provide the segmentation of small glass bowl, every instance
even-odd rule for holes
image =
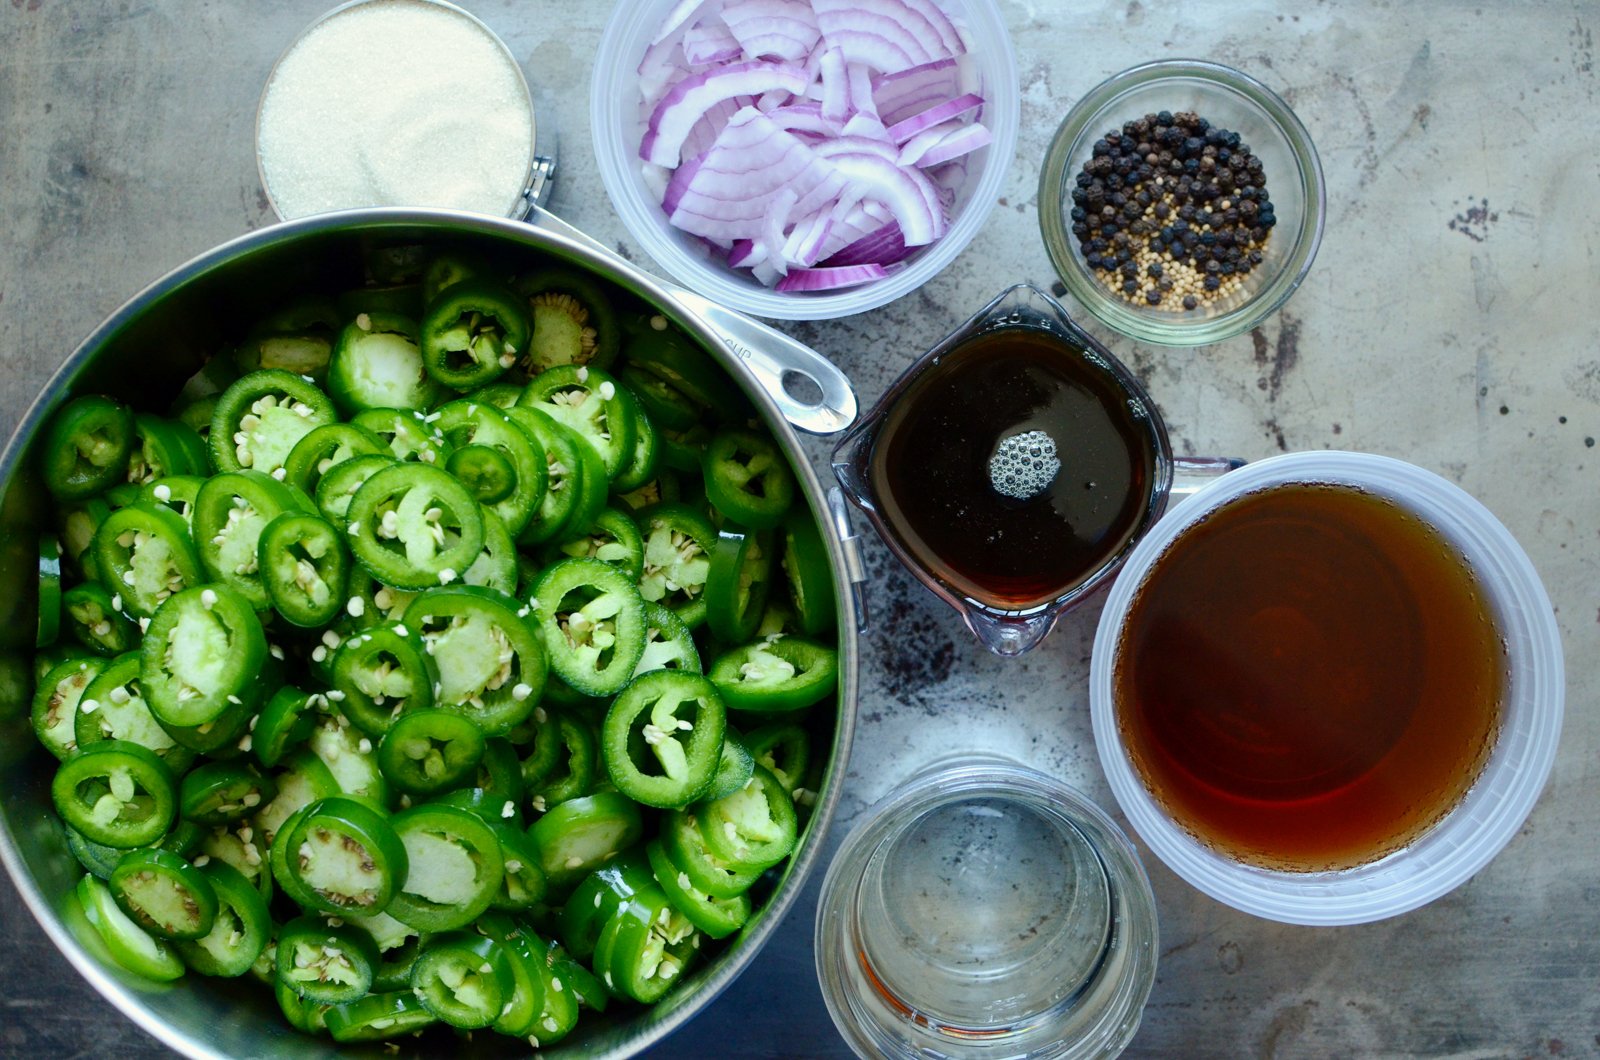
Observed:
[[[1135,1035],[1156,974],[1158,932],[1153,894],[1134,847],[1113,820],[1080,793],[1056,780],[996,755],[956,755],[931,765],[867,813],[840,846],[821,888],[815,932],[816,964],[825,1002],[846,1043],[860,1056],[896,1060],[916,1057],[1087,1060],[1118,1055]]]
[[[1051,260],[1071,295],[1103,323],[1130,338],[1167,346],[1195,346],[1217,342],[1245,332],[1261,323],[1284,303],[1306,276],[1320,243],[1325,215],[1325,189],[1320,163],[1307,130],[1281,98],[1254,78],[1226,66],[1201,60],[1167,60],[1140,65],[1113,76],[1085,95],[1068,113],[1056,133],[1043,163],[1038,196],[1041,232]],[[1212,124],[1238,133],[1262,161],[1266,186],[1279,221],[1267,241],[1263,263],[1246,275],[1242,291],[1192,310],[1124,302],[1088,265],[1071,227],[1072,190],[1098,139],[1127,122],[1161,111],[1192,111]]]

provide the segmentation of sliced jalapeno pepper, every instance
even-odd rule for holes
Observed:
[[[319,628],[332,622],[346,606],[350,562],[342,539],[334,527],[318,516],[299,512],[286,512],[271,520],[259,535],[257,556],[261,580],[273,608],[288,623],[303,628]]]
[[[252,372],[261,369],[278,369],[297,375],[310,376],[319,381],[325,376],[332,347],[332,336],[338,325],[338,311],[331,299],[312,296],[288,306],[263,320],[234,352],[234,365],[242,372]]]
[[[722,798],[740,789],[748,782],[754,771],[755,759],[736,732],[731,727],[726,730],[717,766],[711,781],[702,797],[709,800]]]
[[[484,548],[462,576],[462,581],[465,585],[482,587],[508,594],[515,592],[518,576],[517,564],[518,556],[515,544],[503,521],[494,511],[479,505],[484,527]]]
[[[510,422],[502,411],[492,405],[465,398],[447,403],[436,410],[437,425],[453,448],[446,466],[480,501],[501,517],[512,536],[519,534],[536,512],[547,489],[548,465],[541,444],[528,432]]]
[[[569,269],[542,269],[517,279],[513,286],[527,301],[533,321],[533,332],[525,364],[528,375],[536,375],[550,368],[566,365],[608,368],[617,355],[621,337],[613,307],[601,286]]]
[[[418,410],[369,409],[358,413],[352,419],[352,423],[372,433],[386,445],[390,454],[397,460],[445,466],[451,447],[437,427],[437,422]]]
[[[817,643],[792,636],[782,636],[753,642],[726,652],[712,663],[707,673],[722,693],[728,708],[761,713],[779,713],[799,710],[817,703],[835,690],[837,679],[836,651]]]
[[[204,825],[227,825],[250,816],[276,796],[276,783],[239,762],[213,761],[196,767],[184,775],[180,783],[180,811],[184,819]]]
[[[207,480],[197,495],[193,523],[201,561],[211,578],[241,593],[256,609],[265,610],[272,602],[262,579],[260,538],[266,525],[285,512],[304,512],[312,507],[302,493],[259,471],[243,470],[220,474]]]
[[[809,637],[817,637],[835,625],[835,601],[831,566],[826,548],[816,523],[808,510],[802,505],[794,507],[784,521],[782,531],[783,540],[782,563],[800,632]]]
[[[542,868],[551,887],[559,892],[568,889],[576,882],[638,841],[642,832],[642,822],[637,804],[619,793],[606,791],[567,801],[552,809],[529,827],[529,834],[540,854]]]
[[[463,392],[492,381],[515,364],[527,349],[532,326],[516,295],[495,283],[481,280],[466,280],[443,291],[430,302],[421,325],[421,351],[424,370],[440,384]]]
[[[635,677],[654,670],[668,670],[695,673],[702,673],[702,664],[691,631],[675,613],[658,603],[646,603],[646,646],[634,673]]]
[[[657,314],[631,335],[625,352],[628,363],[670,384],[672,388],[704,409],[728,417],[747,405],[730,381],[724,369],[690,339]]]
[[[425,796],[456,787],[475,770],[483,755],[485,742],[482,734],[474,724],[463,716],[442,710],[415,710],[400,715],[381,739],[377,751],[379,764],[389,782],[407,794]]]
[[[685,874],[694,888],[712,897],[731,900],[748,890],[764,870],[746,866],[737,866],[718,857],[707,846],[695,808],[689,810],[673,811],[663,820],[660,836],[663,848],[672,864]]]
[[[150,709],[142,687],[140,652],[132,651],[114,659],[92,679],[80,698],[73,731],[80,751],[106,741],[123,741],[136,744],[155,754],[175,773],[182,773],[193,760],[193,753],[179,744],[172,734],[160,724]]]
[[[80,704],[85,691],[107,664],[104,660],[96,658],[70,658],[51,668],[39,682],[33,699],[31,713],[34,732],[42,744],[59,760],[64,761],[77,750],[76,721]]]
[[[78,884],[75,895],[87,923],[94,931],[116,963],[139,976],[158,982],[167,982],[181,978],[185,970],[183,962],[166,942],[151,935],[123,913],[116,903],[107,884],[95,877],[86,875]]]
[[[733,867],[763,870],[777,864],[790,853],[796,842],[798,825],[791,795],[767,769],[757,766],[750,781],[736,793],[702,804],[697,809],[700,830],[711,853]]]
[[[303,916],[290,921],[279,930],[277,939],[276,970],[277,980],[309,1002],[332,1005],[352,1002],[366,995],[374,980],[378,961],[377,948],[370,935],[351,924],[332,925],[315,916]]]
[[[254,834],[280,856],[284,848],[274,845],[278,834],[296,812],[317,800],[339,794],[340,788],[327,766],[308,748],[302,748],[291,755],[276,775],[279,794],[254,817]]]
[[[659,841],[652,841],[646,845],[647,858],[654,879],[672,906],[697,928],[713,939],[725,938],[741,928],[748,920],[753,906],[747,892],[729,899],[715,898],[695,888],[687,875],[673,864]]]
[[[335,1041],[342,1043],[387,1040],[419,1032],[439,1020],[409,989],[370,994],[352,1002],[330,1007],[325,1014],[326,1028]]]
[[[407,851],[412,871],[388,908],[389,915],[423,932],[450,931],[467,926],[487,909],[502,886],[504,868],[500,845],[491,828],[470,811],[431,802],[394,815],[393,825]]]
[[[276,944],[271,949],[271,963],[266,979],[273,987],[275,998],[284,1017],[291,1027],[306,1034],[318,1034],[326,1030],[326,1016],[333,1006],[313,1002],[303,998],[286,984],[276,978]]]
[[[680,979],[698,952],[698,933],[693,923],[670,903],[661,888],[653,882],[621,905],[607,922],[596,944],[595,965],[606,985],[616,993],[647,1004],[658,1000]]]
[[[107,881],[118,907],[145,931],[160,938],[189,940],[201,938],[211,930],[217,913],[218,901],[214,890],[204,875],[184,858],[159,848],[140,848],[126,852]]]
[[[378,951],[379,961],[371,989],[374,993],[407,988],[410,981],[410,972],[420,951],[420,933],[383,912],[349,921],[352,925],[366,932],[372,939]]]
[[[408,877],[409,863],[408,850],[390,822],[368,805],[344,796],[331,796],[308,804],[290,819],[274,843],[272,865],[276,882],[286,895],[306,909],[335,915],[364,915],[386,910]],[[281,843],[283,854],[276,854]],[[283,946],[280,938],[280,960]]]
[[[515,980],[510,953],[498,939],[467,932],[453,932],[429,938],[412,972],[412,990],[426,1008],[451,1026],[463,1029],[487,1028],[498,1019],[504,1007],[511,1002],[515,991]]]
[[[757,763],[769,770],[781,785],[793,795],[806,775],[810,759],[810,738],[801,727],[792,723],[773,723],[751,731],[745,738],[746,744]]]
[[[404,615],[405,624],[419,631],[426,651],[437,670],[435,698],[440,706],[471,719],[486,736],[504,735],[528,716],[544,686],[547,668],[544,650],[531,624],[523,619],[515,600],[491,589],[468,586],[453,586],[427,591],[411,602]]]
[[[328,390],[335,403],[347,414],[375,408],[428,409],[438,400],[443,388],[424,370],[417,323],[412,319],[391,312],[361,310],[340,332],[333,349],[328,375]]]
[[[262,689],[259,679],[267,654],[264,632],[250,603],[243,595],[222,584],[189,589],[168,598],[154,614],[141,647],[140,678],[145,699],[156,719],[170,726],[195,727],[218,719],[232,707],[258,704]]]
[[[713,634],[725,642],[736,643],[747,641],[754,633],[764,612],[771,576],[773,547],[771,535],[756,531],[749,531],[730,523],[721,529],[712,555],[706,582],[707,623]]]
[[[635,849],[598,868],[583,878],[562,906],[557,919],[559,936],[569,952],[579,960],[590,960],[603,927],[621,904],[654,882],[649,867]]]
[[[315,497],[317,508],[336,528],[348,526],[348,512],[355,493],[379,470],[396,465],[396,460],[378,453],[354,457],[335,466],[318,481]]]
[[[231,865],[213,859],[200,870],[217,899],[217,912],[210,932],[194,940],[178,942],[176,949],[188,966],[201,974],[218,977],[238,977],[248,972],[267,946],[273,928],[266,900],[254,884]]]
[[[193,537],[193,514],[199,491],[206,479],[198,475],[170,475],[153,480],[142,488],[138,498],[140,502],[159,504],[168,507],[181,517],[190,530],[191,538]]]
[[[315,495],[322,477],[341,463],[358,456],[390,453],[389,447],[376,435],[355,423],[328,423],[314,428],[299,440],[289,454],[284,466],[284,482],[310,497]]]
[[[651,481],[656,477],[661,466],[664,452],[661,435],[646,413],[639,408],[630,390],[628,394],[629,401],[633,406],[635,418],[635,435],[633,448],[627,460],[611,481],[611,491],[618,493],[626,493],[638,488]]]
[[[670,475],[663,471],[655,479],[632,491],[615,495],[614,498],[620,507],[636,514],[643,511],[664,503],[675,503],[684,499],[683,492],[676,476]],[[698,471],[698,462],[694,466]]]
[[[370,477],[351,500],[348,513],[352,552],[357,560],[378,580],[401,589],[421,589],[453,582],[476,560],[484,544],[483,522],[477,502],[459,482],[443,470],[417,463],[388,466]]]
[[[522,762],[522,776],[535,810],[542,813],[565,802],[593,792],[598,765],[598,749],[595,735],[582,720],[560,712],[550,713],[538,708],[544,719],[534,729],[530,754]]]
[[[612,995],[591,970],[571,956],[559,942],[551,940],[545,943],[544,961],[548,969],[554,976],[551,982],[553,988],[562,993],[570,993],[577,1004],[603,1013],[608,1007]]]
[[[245,375],[228,387],[218,400],[208,438],[214,467],[223,472],[247,468],[268,474],[283,468],[295,445],[316,426],[332,422],[337,418],[333,403],[323,392],[297,374],[279,369],[265,369]]]
[[[420,318],[424,303],[421,283],[414,282],[374,283],[342,292],[336,299],[336,307],[342,319],[350,319],[360,313],[394,313],[413,319]]]
[[[136,503],[113,512],[96,532],[94,548],[99,579],[114,596],[121,596],[122,606],[118,609],[140,617],[150,617],[167,597],[204,580],[201,563],[183,519],[165,506]]]
[[[598,369],[557,366],[542,373],[530,381],[518,403],[542,412],[567,427],[602,457],[608,480],[615,478],[633,456],[637,424],[637,411],[630,394],[609,374]]]
[[[541,865],[538,849],[526,832],[508,823],[490,822],[490,826],[500,841],[504,872],[503,885],[491,903],[491,908],[501,910],[522,910],[531,908],[540,902],[546,894],[547,884]]]
[[[755,529],[770,529],[779,524],[792,503],[794,492],[794,479],[786,459],[769,437],[753,431],[729,429],[716,433],[703,456],[702,469],[708,499],[728,520]]]
[[[36,600],[35,648],[45,648],[55,643],[58,637],[62,612],[61,569],[59,545],[53,534],[44,534],[38,538],[38,568],[39,576]]]
[[[533,944],[522,935],[513,921],[502,914],[490,912],[484,915],[475,926],[479,933],[501,944],[505,949],[513,979],[513,986],[491,1027],[499,1033],[524,1038],[533,1031],[544,1008],[544,978],[538,966],[541,958]]]
[[[198,868],[207,871],[214,865],[228,866],[239,873],[252,889],[257,891],[263,901],[269,900],[274,892],[274,883],[267,857],[267,844],[248,820],[241,820],[230,825],[220,826],[208,830],[202,835],[194,860]]]
[[[536,965],[544,985],[544,1006],[528,1038],[529,1044],[537,1048],[557,1042],[570,1033],[576,1026],[580,1016],[577,992],[569,984],[572,979],[566,966],[552,957],[556,943],[541,938],[524,925],[518,929],[526,948],[518,947],[518,952],[534,951]]]
[[[726,723],[725,710],[714,685],[700,674],[654,671],[636,678],[613,702],[607,714],[601,736],[602,759],[616,790],[645,805],[664,808],[681,808],[698,799],[710,785],[719,762]]]
[[[569,559],[550,566],[535,585],[535,613],[549,651],[551,669],[572,687],[589,695],[604,696],[618,691],[629,681],[644,649],[645,621],[643,603],[638,591],[623,572],[598,560]]]
[[[109,740],[82,749],[61,765],[52,781],[51,792],[57,811],[66,823],[94,842],[123,849],[148,845],[165,834],[175,817],[176,795],[171,770],[149,749],[125,741]]]
[[[315,724],[318,705],[327,702],[320,697],[289,685],[284,685],[275,692],[262,709],[252,732],[252,749],[261,764],[270,768],[277,765],[286,753],[303,744],[309,737]]]
[[[663,503],[639,513],[644,549],[643,573],[639,581],[640,593],[648,601],[660,603],[670,609],[692,630],[704,623],[707,612],[705,589],[718,536],[707,520],[685,504]]]
[[[700,413],[693,403],[669,383],[650,372],[630,364],[618,370],[617,375],[634,396],[640,408],[658,427],[673,431],[682,431],[690,428],[699,422]]]
[[[59,523],[62,543],[66,556],[86,578],[97,578],[93,547],[95,536],[101,524],[110,516],[112,509],[103,498],[95,496],[62,506]]]
[[[697,422],[686,430],[680,431],[665,428],[661,429],[662,441],[662,468],[686,474],[693,474],[698,477],[701,472],[705,453],[712,437],[711,433],[704,425]]]
[[[103,492],[125,478],[134,438],[134,416],[127,407],[107,397],[86,396],[75,399],[55,414],[46,430],[41,450],[42,476],[46,487],[55,498],[65,501],[83,500]]]
[[[540,504],[518,537],[519,544],[532,545],[560,538],[592,524],[606,504],[607,480],[603,459],[595,449],[581,441],[575,433],[536,409],[519,405],[505,411],[507,417],[537,441],[546,455],[547,487]]]
[[[339,697],[335,701],[340,712],[363,732],[376,738],[385,734],[403,712],[430,709],[435,705],[438,673],[417,628],[402,622],[390,622],[367,629],[343,641],[334,657],[331,678]]]
[[[205,443],[196,431],[187,424],[140,412],[134,416],[135,441],[130,449],[126,481],[144,486],[162,477],[204,475],[209,469],[209,457]]]
[[[541,551],[541,557],[546,565],[568,557],[597,559],[617,567],[626,573],[630,579],[637,581],[642,574],[644,545],[640,530],[633,517],[617,508],[606,508],[599,513],[589,527],[575,535],[564,534],[559,544],[548,544]]]

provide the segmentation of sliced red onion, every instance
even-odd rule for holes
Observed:
[[[844,138],[861,138],[880,142],[886,145],[890,143],[889,135],[882,122],[870,113],[859,113],[852,116],[840,130],[839,135]]]
[[[759,110],[769,114],[774,110],[784,105],[789,101],[794,98],[792,94],[780,89],[767,92],[754,102]]]
[[[796,223],[792,232],[783,247],[783,257],[803,267],[815,266],[821,255],[822,248],[832,227],[832,221],[826,210],[819,212]]]
[[[935,105],[888,127],[888,136],[897,143],[902,143],[926,129],[945,121],[960,117],[981,107],[984,102],[983,97],[973,94],[965,94]]]
[[[906,7],[914,11],[928,22],[940,40],[947,55],[956,56],[964,54],[967,50],[967,46],[957,28],[943,10],[931,0],[901,0]]]
[[[684,194],[706,160],[707,155],[703,153],[675,169],[665,184],[661,197],[661,205],[670,216],[677,207]],[[646,167],[652,165],[645,162]]]
[[[745,108],[735,115],[684,188],[669,218],[674,225],[693,234],[728,239],[760,237],[771,197],[785,188],[798,197],[816,194],[825,199],[833,197],[841,180],[831,167],[795,136],[777,127],[766,115],[753,108]]]
[[[811,100],[794,100],[770,111],[769,116],[781,128],[792,131],[808,132],[829,136],[838,135],[843,128],[837,123],[829,120],[822,115],[820,102]]]
[[[830,214],[830,224],[826,236],[817,251],[817,261],[824,264],[836,264],[827,260],[845,248],[883,225],[882,219],[868,212],[867,207],[878,205],[864,201],[843,208],[835,207]],[[887,212],[878,207],[884,218],[890,216]]]
[[[641,179],[652,198],[660,203],[664,198],[674,172],[663,167],[646,162],[640,164]]]
[[[735,268],[749,267],[766,257],[765,247],[760,243],[747,239],[734,240],[732,247],[727,254],[727,261],[730,266]]]
[[[942,100],[961,94],[961,72],[955,59],[944,59],[911,68],[897,73],[873,77],[873,94],[879,115],[887,123],[892,124]]]
[[[917,164],[921,166],[934,166],[964,155],[988,145],[992,140],[992,135],[986,126],[974,123],[956,129],[950,132],[938,143],[928,150]]]
[[[763,218],[761,243],[767,250],[767,260],[779,273],[786,273],[788,262],[786,255],[776,252],[785,245],[784,231],[799,196],[791,187],[785,187],[773,195]]]
[[[890,274],[888,270],[877,264],[862,264],[836,267],[794,269],[776,284],[776,290],[786,292],[809,292],[829,290],[858,285],[881,279]]]
[[[722,20],[707,18],[698,22],[687,30],[681,40],[684,56],[688,63],[695,66],[733,61],[741,57],[743,50],[741,45]]]
[[[807,86],[803,68],[790,64],[755,61],[734,64],[720,69],[690,76],[674,85],[654,108],[641,144],[641,158],[661,165],[674,166],[680,164],[682,143],[696,121],[718,102],[740,95],[756,96],[776,88],[800,94]]]
[[[680,152],[683,158],[692,159],[709,151],[728,123],[747,101],[749,97],[736,97],[732,99],[718,101],[697,121],[685,137]]]
[[[796,62],[809,55],[817,44],[820,34],[815,15],[808,0],[735,0],[722,8],[721,17],[747,54],[753,58],[775,58]]]
[[[849,108],[852,114],[865,114],[877,119],[877,107],[873,96],[870,69],[861,63],[848,63],[846,71],[849,99]]]
[[[897,163],[903,166],[918,165],[924,155],[950,133],[965,126],[960,121],[947,121],[934,126],[910,138],[901,145],[897,159]]]
[[[835,122],[844,122],[850,115],[849,87],[846,78],[846,65],[842,50],[830,46],[823,53],[819,71],[822,92],[820,103],[822,116]]]
[[[903,169],[879,154],[843,152],[829,157],[829,161],[843,173],[849,182],[846,192],[858,199],[871,198],[883,203],[894,215],[904,233],[907,245],[915,246],[927,245],[944,234],[945,222],[937,203],[937,191],[928,179],[915,169]]]
[[[901,260],[912,251],[906,245],[898,224],[891,222],[854,241],[825,259],[822,264],[829,266],[839,266],[872,263],[886,264]]]

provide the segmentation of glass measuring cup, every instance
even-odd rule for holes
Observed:
[[[1183,494],[1242,463],[1236,460],[1174,456],[1164,422],[1140,381],[1112,353],[1070,319],[1063,307],[1046,293],[1028,284],[1010,287],[919,358],[889,388],[872,410],[843,438],[833,454],[833,469],[847,497],[865,513],[893,553],[926,587],[957,610],[980,643],[1003,657],[1021,654],[1038,644],[1060,617],[1110,579],[1145,532],[1159,519],[1173,493]],[[998,336],[1024,338],[1034,345],[1045,344],[1054,363],[1087,383],[1075,400],[1091,402],[1116,418],[1149,465],[1131,481],[1126,523],[1099,551],[1089,550],[1085,562],[1022,599],[988,590],[937,549],[926,546],[887,496],[885,465],[891,458],[883,446],[947,362],[953,364],[973,342]],[[1029,431],[1001,439],[995,460],[1014,439],[1033,438],[1041,432]],[[1027,498],[1026,503],[1060,505],[1056,496]],[[1080,453],[1060,451],[1060,462],[1069,468]],[[931,455],[921,451],[904,459],[925,460]],[[1005,490],[999,479],[992,479],[996,491]],[[990,410],[977,409],[973,416],[986,416]],[[961,533],[960,519],[950,524]],[[1052,452],[1062,440],[1051,439]]]

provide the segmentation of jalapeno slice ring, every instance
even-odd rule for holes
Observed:
[[[284,893],[306,909],[334,915],[371,915],[387,908],[408,876],[408,852],[388,819],[364,803],[344,796],[332,796],[310,803],[291,818],[273,844],[275,853],[281,843],[283,853],[273,858],[274,877]]]
[[[638,591],[623,572],[599,560],[569,559],[549,567],[535,584],[533,609],[550,652],[550,668],[577,691],[596,696],[611,695],[628,683],[644,649],[644,607]]]
[[[608,480],[616,478],[633,456],[637,424],[637,412],[630,393],[613,377],[602,370],[567,366],[552,368],[535,377],[524,391],[518,403],[544,413],[568,428],[602,457]]]
[[[141,848],[128,851],[120,860],[107,881],[118,907],[146,931],[161,938],[190,940],[202,937],[211,931],[218,909],[217,896],[209,881],[183,857],[159,848]]]
[[[151,751],[131,742],[111,740],[81,750],[61,765],[52,781],[51,794],[61,819],[92,841],[121,849],[150,845],[166,833],[176,814],[176,791],[171,770]]]
[[[412,601],[405,612],[404,623],[417,629],[437,671],[437,704],[471,719],[487,737],[509,733],[531,713],[545,685],[547,670],[545,651],[525,612],[509,597],[492,589],[470,586],[453,586],[427,591]]]
[[[529,318],[516,295],[496,283],[471,278],[444,289],[430,302],[421,324],[421,356],[424,370],[438,383],[462,392],[490,382],[511,368],[526,351],[531,331]]]
[[[141,647],[140,679],[150,711],[164,724],[189,728],[216,721],[232,707],[253,706],[258,702],[262,686],[258,679],[267,655],[265,635],[251,603],[241,594],[222,584],[190,588],[165,600],[152,619]]]
[[[404,464],[386,467],[370,477],[354,494],[348,513],[351,548],[356,560],[381,582],[402,589],[423,589],[456,581],[478,556],[484,544],[484,529],[478,503],[458,481],[443,470],[424,465]]]
[[[452,931],[466,926],[487,910],[503,883],[504,868],[500,845],[489,826],[468,810],[434,803],[418,806],[394,816],[391,821],[408,854],[412,870],[390,904],[388,912],[399,921],[424,932]]]
[[[602,756],[609,776],[619,792],[645,805],[663,808],[682,808],[699,798],[710,786],[720,758],[726,724],[724,705],[713,683],[698,674],[655,671],[639,676],[615,698],[606,716],[601,737]]]
[[[204,580],[202,565],[183,519],[165,506],[137,502],[112,512],[95,532],[94,547],[97,569],[102,584],[114,595],[122,598],[121,610],[139,617],[150,617],[164,600],[173,594]]]
[[[296,374],[280,369],[264,369],[247,374],[230,385],[217,400],[208,439],[213,463],[219,471],[234,471],[247,468],[269,474],[283,468],[295,445],[316,426],[333,422],[337,413],[331,400],[317,387]]]
[[[104,396],[85,396],[73,400],[55,414],[46,430],[42,447],[42,476],[46,487],[53,496],[62,501],[84,500],[99,494],[125,478],[135,433],[134,415],[125,405]]]

